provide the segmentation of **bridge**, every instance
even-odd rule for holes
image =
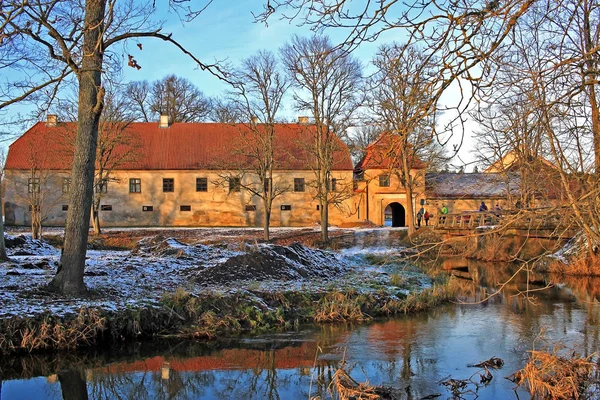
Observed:
[[[566,213],[561,214],[559,209],[526,209],[497,212],[492,211],[478,212],[474,211],[450,214],[440,214],[434,222],[434,229],[444,234],[460,236],[473,234],[477,228],[488,227],[494,227],[508,234],[520,236],[551,238],[561,238],[572,237],[578,229],[574,221],[563,217]]]

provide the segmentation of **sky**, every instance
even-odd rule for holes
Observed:
[[[294,35],[307,36],[311,35],[310,27],[298,25],[300,21],[292,22],[275,17],[270,18],[268,25],[254,22],[253,12],[257,14],[262,11],[263,0],[214,0],[203,13],[190,23],[183,24],[175,14],[159,7],[165,7],[166,1],[157,1],[158,11],[156,17],[164,22],[162,32],[167,34],[172,32],[172,37],[202,61],[209,64],[217,61],[235,66],[242,60],[264,49],[276,52]],[[117,45],[113,50],[123,55],[123,81],[158,80],[171,73],[188,79],[193,83],[207,96],[213,97],[225,95],[228,85],[209,73],[198,68],[193,60],[172,45],[156,39],[147,39],[128,41],[125,45]],[[367,72],[371,68],[370,61],[381,44],[394,41],[402,42],[403,32],[398,29],[389,31],[375,43],[364,43],[354,52],[354,56],[360,60]],[[284,104],[281,117],[291,120],[296,119],[298,113],[293,109],[293,104],[289,101]],[[347,32],[338,29],[325,31],[335,45],[343,40]],[[469,138],[460,153],[462,159],[466,161],[473,160],[473,153]],[[127,67],[127,54],[131,54],[142,68],[138,69]],[[451,103],[454,95],[450,92],[446,97]],[[450,141],[450,146],[459,142],[458,137]],[[461,164],[459,160],[452,160],[453,165]],[[138,48],[137,43],[142,44],[142,50]],[[4,147],[8,146],[10,142],[4,142]],[[474,128],[470,125],[468,134]],[[473,167],[467,167],[468,172]]]

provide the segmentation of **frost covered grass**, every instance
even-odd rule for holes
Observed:
[[[548,266],[549,272],[567,275],[580,276],[600,276],[600,256],[596,255],[591,255],[586,252],[578,257],[571,259],[569,263],[567,264],[560,260],[555,260]]]
[[[302,323],[363,322],[378,317],[423,310],[449,298],[449,291],[444,292],[427,277],[408,264],[403,256],[408,250],[395,247],[373,249],[382,262],[372,265],[375,260],[362,245],[336,252],[317,250],[300,245],[280,246],[257,243],[241,245],[237,242],[215,245],[189,245],[172,238],[157,236],[138,241],[130,251],[88,250],[84,279],[91,292],[85,297],[65,298],[44,291],[44,285],[50,281],[58,264],[59,251],[45,243],[32,241],[26,237],[17,240],[20,247],[10,247],[11,262],[0,264],[0,288],[4,294],[0,301],[0,353],[74,348],[143,337],[182,337],[211,339],[225,335],[290,328]]]

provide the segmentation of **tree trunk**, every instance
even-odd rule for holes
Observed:
[[[271,209],[271,205],[267,204],[270,202],[266,201],[264,203],[264,240],[269,242],[270,238],[270,225]]]
[[[321,241],[326,244],[329,240],[328,233],[328,203],[326,199],[321,199],[320,203],[321,213]],[[325,196],[327,196],[327,192],[325,192]]]
[[[98,196],[97,194],[93,201],[92,208],[92,224],[94,232],[95,235],[99,235],[101,234],[101,230],[99,218],[99,212],[100,200]]]
[[[4,235],[3,208],[3,195],[0,199],[2,200],[2,204],[0,204],[0,261],[8,261],[9,259],[6,252],[6,248]],[[1,382],[0,384],[0,389],[1,387]]]
[[[83,54],[81,68],[78,72],[79,89],[78,108],[78,126],[72,172],[72,193],[66,223],[64,245],[59,267],[56,275],[49,285],[49,289],[65,294],[79,294],[86,291],[83,279],[93,191],[94,175],[99,119],[103,105],[103,96],[104,92],[101,86],[101,73],[103,61],[102,44],[103,21],[106,7],[106,0],[86,0],[85,5],[85,12]]]

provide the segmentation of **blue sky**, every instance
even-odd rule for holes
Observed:
[[[173,33],[172,37],[205,63],[219,61],[239,66],[240,61],[262,49],[270,50],[276,53],[295,33],[304,37],[312,34],[308,26],[298,26],[299,21],[291,22],[274,17],[270,19],[268,25],[254,22],[252,12],[258,13],[262,11],[263,0],[214,0],[212,4],[192,22],[183,24],[176,15],[159,8],[165,6],[166,1],[157,1],[158,11],[154,18],[163,20],[163,33]],[[171,73],[188,79],[207,95],[212,97],[222,95],[228,90],[228,85],[207,72],[198,69],[194,62],[172,45],[156,39],[143,39],[138,41],[130,41],[126,45],[118,44],[112,50],[123,55],[123,82],[141,80],[155,81]],[[355,51],[354,56],[360,60],[365,68],[369,69],[371,59],[380,45],[386,42],[403,41],[403,32],[398,29],[387,32],[377,43],[364,43]],[[344,39],[347,33],[342,30],[330,30],[325,33],[336,43]],[[292,104],[286,102],[281,116],[294,120],[298,113],[293,110]],[[133,55],[142,68],[138,70],[127,66],[127,54]],[[467,160],[473,160],[466,146],[462,152]],[[136,46],[138,42],[142,44],[142,51]],[[450,143],[459,143],[457,138]],[[454,97],[449,93],[448,99]]]

